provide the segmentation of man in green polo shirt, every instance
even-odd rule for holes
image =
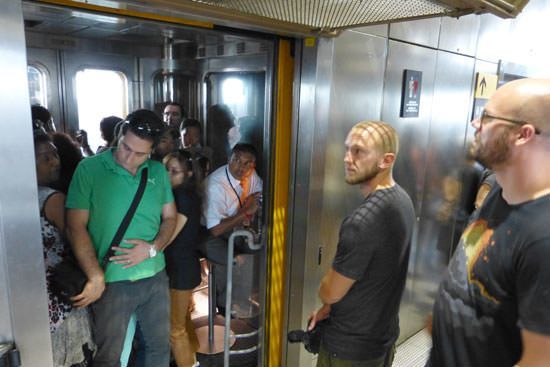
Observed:
[[[138,110],[127,116],[117,148],[86,159],[79,164],[72,180],[66,202],[67,211],[67,232],[77,258],[88,279],[83,292],[72,299],[76,307],[91,305],[94,321],[94,334],[98,348],[94,361],[94,367],[118,366],[128,324],[132,313],[136,314],[143,337],[144,352],[143,359],[147,367],[169,367],[169,295],[163,251],[175,227],[176,210],[166,170],[160,163],[150,160],[149,156],[160,135],[163,123],[152,111]],[[148,168],[148,177],[145,191],[121,243],[114,247],[117,256],[111,256],[105,270],[100,266],[102,259],[106,255],[112,240],[135,195],[144,168]]]

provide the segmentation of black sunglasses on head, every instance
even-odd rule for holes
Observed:
[[[153,123],[146,121],[129,121],[125,120],[124,123],[129,125],[133,129],[146,134],[151,135],[156,135],[160,134],[163,128],[162,126],[158,126],[158,124],[157,123]]]

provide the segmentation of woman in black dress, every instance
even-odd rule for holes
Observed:
[[[192,297],[192,291],[201,281],[199,258],[197,252],[197,248],[199,241],[201,206],[202,180],[204,176],[199,165],[195,163],[187,151],[180,150],[166,156],[163,161],[168,171],[178,211],[176,227],[172,242],[165,250],[165,254],[170,285],[171,311],[170,321],[171,327],[170,336],[172,351],[178,367],[192,367],[195,363],[195,353],[199,346],[193,325],[191,321],[189,307]]]

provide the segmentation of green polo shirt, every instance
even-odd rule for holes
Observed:
[[[120,245],[122,247],[132,247],[124,243],[124,239],[140,239],[151,242],[157,235],[161,222],[162,209],[164,205],[174,201],[167,172],[163,165],[156,161],[148,160],[138,168],[137,174],[133,176],[113,159],[113,151],[109,150],[96,156],[84,159],[78,166],[72,179],[66,201],[66,207],[72,209],[81,209],[89,211],[88,231],[100,262],[107,251],[115,234],[133,199],[140,183],[141,171],[148,166],[148,180],[145,191]],[[109,262],[105,271],[105,282],[111,282],[129,280],[133,281],[151,277],[165,268],[165,262],[164,255],[159,252],[154,258],[150,258],[131,268],[123,269],[123,265]]]

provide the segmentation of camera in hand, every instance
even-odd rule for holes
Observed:
[[[313,329],[309,331],[299,330],[293,330],[288,333],[287,338],[290,343],[303,343],[306,350],[311,353],[315,354],[319,353],[322,334],[322,329],[324,324],[327,320],[322,320],[324,321],[319,321]]]

